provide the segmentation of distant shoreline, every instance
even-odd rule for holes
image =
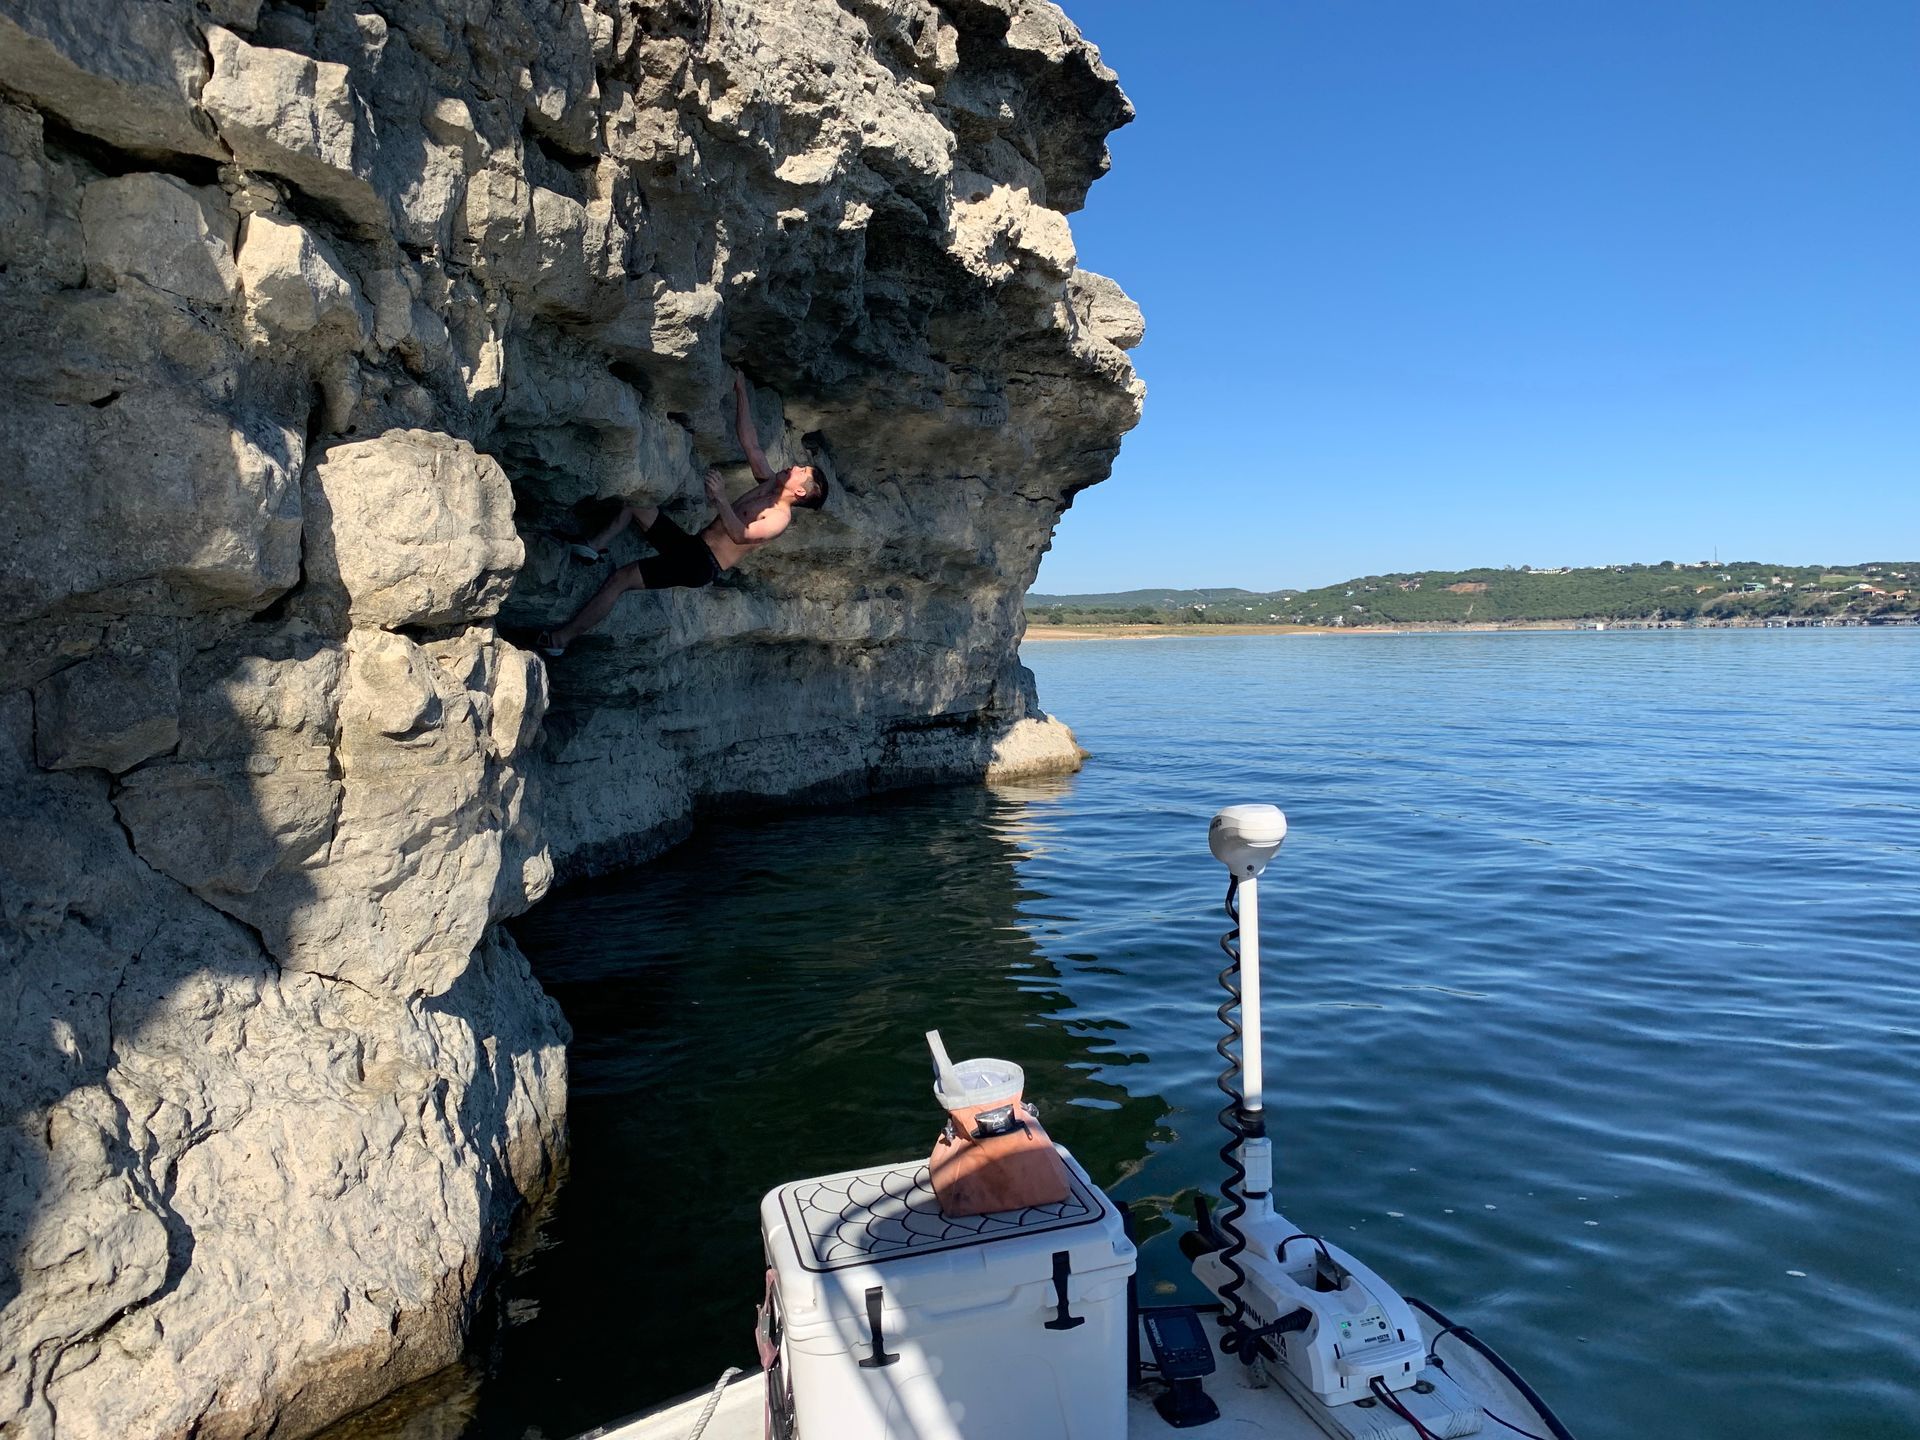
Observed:
[[[1245,626],[1157,626],[1153,624],[1130,624],[1126,626],[1027,626],[1027,639],[1196,639],[1231,636],[1436,636],[1457,630],[1482,633],[1491,630],[1592,630],[1592,626],[1579,626],[1568,620],[1495,620],[1486,624],[1433,624],[1429,626],[1287,626],[1283,624],[1249,624]]]
[[[1714,560],[1535,569],[1504,567],[1371,574],[1313,588],[1258,591],[1235,587],[1138,589],[1082,594],[1027,593],[1022,600],[1028,620],[1064,631],[1100,631],[1126,621],[1169,628],[1220,620],[1241,633],[1312,633],[1322,627],[1397,633],[1452,629],[1561,628],[1659,628],[1692,622],[1712,626],[1781,623],[1791,626],[1850,621],[1920,623],[1920,560],[1869,561],[1838,567],[1730,561],[1723,566]],[[1280,629],[1245,629],[1263,623]]]
[[[1151,624],[1063,625],[1029,624],[1025,640],[1048,642],[1096,639],[1131,639],[1144,640],[1246,636],[1334,635],[1375,636],[1406,634],[1485,633],[1512,631],[1576,633],[1595,630],[1594,622],[1558,621],[1505,621],[1355,626],[1324,626],[1281,624]],[[1802,624],[1786,626],[1755,621],[1727,622],[1679,622],[1607,621],[1604,630],[1739,630],[1823,628]],[[1856,623],[1832,624],[1824,628],[1867,629],[1912,627]]]
[[[1322,626],[1275,623],[1162,625],[1150,623],[1097,625],[1029,625],[1025,638],[1044,642],[1083,639],[1163,639],[1193,637],[1319,635],[1383,635],[1401,633],[1438,633],[1454,631],[1551,630],[1571,631],[1579,627],[1567,622],[1495,622],[1482,624],[1462,623],[1431,625],[1355,626]]]
[[[1054,625],[1030,624],[1024,639],[1038,641],[1063,641],[1087,639],[1170,639],[1203,632],[1228,635],[1338,634],[1336,627],[1318,627],[1272,624],[1264,625],[1156,625],[1152,624],[1098,625]]]

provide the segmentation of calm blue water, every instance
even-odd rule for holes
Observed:
[[[1583,1440],[1913,1440],[1920,1426],[1920,634],[1860,631],[1305,637],[1029,644],[1046,705],[1072,723],[1094,758],[1073,780],[1009,791],[940,793],[823,814],[713,828],[648,870],[566,892],[526,919],[519,938],[576,1026],[573,1173],[506,1299],[507,1317],[432,1431],[488,1438],[570,1434],[745,1363],[758,1274],[756,1196],[779,1180],[924,1150],[933,1133],[919,1032],[939,1023],[957,1050],[1020,1059],[1053,1129],[1144,1222],[1148,1289],[1192,1293],[1175,1245],[1195,1192],[1217,1183],[1215,976],[1223,875],[1204,848],[1207,816],[1230,801],[1280,802],[1293,832],[1265,887],[1270,1087],[1283,1206],[1304,1228],[1335,1233],[1401,1285],[1473,1325],[1525,1371]]]
[[[1243,797],[1281,802],[1294,826],[1266,906],[1272,974],[1268,1030],[1279,1074],[1285,1205],[1309,1227],[1344,1226],[1407,1287],[1463,1317],[1517,1359],[1585,1440],[1657,1436],[1920,1437],[1920,634],[1667,632],[1091,642],[1027,648],[1048,705],[1074,722],[1097,761],[1046,813],[1022,876],[1057,902],[1035,926],[1050,954],[1099,950],[1134,1003],[1105,994],[1154,1056],[1128,1080],[1204,1109],[1202,952],[1169,943],[1217,887],[1198,846],[1210,808]],[[1122,1194],[1163,1194],[1208,1175],[1211,1137],[1190,1111]],[[1661,1424],[1662,1395],[1689,1394],[1692,1423]]]

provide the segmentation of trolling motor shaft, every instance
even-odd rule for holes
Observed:
[[[1246,1321],[1247,1303],[1240,1293],[1248,1279],[1239,1259],[1247,1247],[1242,1225],[1252,1205],[1266,1210],[1272,1186],[1271,1142],[1264,1126],[1264,1084],[1260,1001],[1258,877],[1286,837],[1285,814],[1272,805],[1239,805],[1222,810],[1211,821],[1209,849],[1231,872],[1225,908],[1234,925],[1219,941],[1230,962],[1219,976],[1227,997],[1217,1012],[1226,1032],[1215,1048],[1228,1065],[1216,1082],[1228,1101],[1218,1116],[1229,1137],[1219,1154],[1228,1174],[1221,1187],[1224,1206],[1217,1223],[1225,1243],[1217,1256],[1228,1277],[1219,1289],[1229,1327],[1222,1348],[1251,1364],[1260,1341]]]
[[[1347,1252],[1295,1227],[1274,1207],[1271,1142],[1265,1132],[1260,1007],[1259,878],[1288,833],[1284,815],[1272,805],[1241,805],[1222,810],[1211,823],[1209,849],[1231,872],[1225,911],[1235,923],[1219,942],[1230,961],[1219,977],[1228,997],[1218,1011],[1227,1033],[1216,1048],[1228,1064],[1217,1082],[1229,1101],[1219,1115],[1228,1137],[1219,1154],[1228,1173],[1220,1191],[1223,1204],[1195,1259],[1195,1274],[1217,1294],[1225,1307],[1220,1349],[1248,1366],[1278,1361],[1276,1375],[1294,1397],[1320,1407],[1377,1401],[1376,1385],[1390,1393],[1417,1384],[1425,1366],[1426,1348],[1418,1322],[1398,1292]],[[1323,1425],[1331,1434],[1350,1435],[1356,1431]]]
[[[1271,1188],[1271,1149],[1264,1130],[1264,1086],[1259,949],[1259,876],[1285,840],[1288,822],[1276,806],[1251,804],[1228,807],[1214,816],[1209,831],[1210,850],[1231,872],[1227,911],[1235,924],[1221,944],[1233,962],[1223,979],[1232,997],[1223,1010],[1239,1009],[1237,1021],[1222,1014],[1242,1044],[1237,1054],[1222,1050],[1238,1080],[1228,1094],[1234,1102],[1236,1127],[1249,1143],[1241,1147],[1241,1159],[1248,1165],[1248,1194],[1265,1195]]]

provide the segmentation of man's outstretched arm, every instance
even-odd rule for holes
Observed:
[[[741,371],[736,368],[732,371],[736,410],[736,430],[738,439],[756,480],[764,482],[773,478],[773,473],[761,448],[754,430],[750,412],[747,382]]]

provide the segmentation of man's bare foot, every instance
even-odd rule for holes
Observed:
[[[556,641],[553,632],[549,630],[540,630],[534,638],[534,648],[541,654],[549,658],[560,658],[565,654],[566,643]]]

